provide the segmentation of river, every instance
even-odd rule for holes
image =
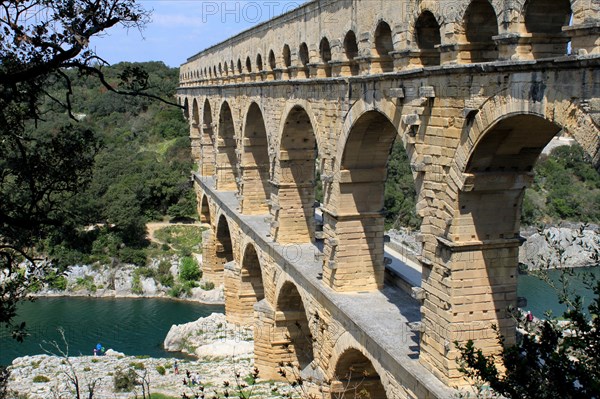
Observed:
[[[69,355],[92,355],[96,343],[101,343],[106,349],[110,348],[128,355],[147,355],[153,357],[170,357],[182,355],[164,351],[162,344],[170,327],[174,324],[182,324],[209,315],[214,312],[224,312],[223,306],[205,305],[197,303],[153,298],[127,299],[101,298],[58,297],[56,298],[40,298],[33,302],[23,303],[19,309],[19,315],[27,322],[28,330],[31,335],[26,338],[24,343],[18,343],[11,338],[8,330],[2,326],[0,330],[0,364],[7,365],[16,357],[44,353],[40,346],[45,341],[60,341],[60,336],[57,330],[60,326],[64,329],[69,346]]]
[[[91,355],[94,347],[98,343],[128,355],[147,355],[153,357],[170,357],[182,355],[164,351],[161,345],[171,325],[189,322],[216,312],[224,312],[223,306],[214,306],[164,299],[108,299],[65,297],[57,298],[41,298],[33,302],[27,302],[21,305],[19,312],[28,323],[28,329],[31,334],[23,343],[18,343],[12,339],[5,328],[0,328],[0,364],[10,364],[15,357],[44,353],[40,347],[43,341],[59,340],[58,327],[63,327],[70,346],[70,355]],[[518,295],[527,298],[528,303],[525,309],[530,310],[538,317],[543,317],[545,311],[551,310],[555,316],[562,316],[565,306],[558,303],[556,292],[540,279],[531,274],[518,276]],[[582,296],[587,307],[593,297],[593,292],[584,285],[584,273],[591,273],[600,279],[600,266],[595,267],[575,269],[578,276],[569,277],[570,287]],[[558,282],[561,270],[552,270],[548,272],[553,281]]]
[[[529,310],[536,316],[542,318],[545,312],[550,310],[555,317],[561,317],[566,308],[566,306],[558,302],[558,292],[544,281],[532,274],[518,275],[518,296],[527,298],[527,305],[524,309]],[[587,307],[594,298],[593,291],[584,283],[592,281],[590,275],[597,280],[600,279],[600,265],[597,266],[571,269],[574,275],[568,275],[564,278],[568,281],[568,286],[571,292],[575,292],[583,298],[584,309],[587,313]],[[558,269],[554,269],[547,272],[551,280],[557,287],[561,287],[560,276],[565,271]]]

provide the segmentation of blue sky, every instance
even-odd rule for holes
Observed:
[[[152,21],[143,32],[133,29],[128,31],[120,27],[115,27],[102,37],[94,39],[91,44],[100,56],[112,64],[121,61],[162,61],[175,68],[185,62],[187,58],[208,47],[268,19],[295,8],[307,1],[305,0],[222,0],[215,1],[203,0],[137,0],[141,5],[152,12]]]

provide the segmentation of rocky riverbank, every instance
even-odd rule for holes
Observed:
[[[566,224],[538,229],[531,227],[523,229],[521,233],[526,240],[519,252],[519,262],[526,265],[530,269],[553,268],[579,267],[592,266],[600,263],[600,227],[596,225],[580,224]]]
[[[108,350],[106,356],[63,357],[43,355],[22,357],[14,360],[10,368],[9,388],[11,392],[6,399],[43,399],[59,397],[73,398],[73,384],[69,382],[69,375],[76,374],[80,381],[83,396],[88,397],[88,385],[95,383],[94,399],[127,399],[142,395],[142,380],[148,381],[151,392],[179,398],[184,394],[192,398],[203,389],[206,397],[223,397],[226,390],[234,397],[238,385],[247,392],[253,388],[253,398],[280,398],[283,394],[294,389],[288,384],[262,381],[259,374],[256,384],[252,386],[254,372],[252,331],[227,323],[223,314],[214,314],[195,322],[173,327],[165,340],[165,346],[173,350],[183,350],[200,355],[197,360],[183,359],[162,359],[133,357]],[[194,380],[199,379],[201,384],[191,384],[186,374],[187,370]],[[132,383],[129,387],[126,383],[128,378]],[[174,370],[176,361],[179,373]],[[223,387],[228,382],[229,388]]]
[[[140,273],[141,268],[134,265],[122,264],[117,267],[99,264],[89,265],[78,265],[69,267],[64,274],[64,289],[48,286],[42,287],[39,291],[32,293],[32,296],[45,297],[63,296],[108,297],[122,298],[143,297],[171,297],[184,300],[188,300],[208,304],[224,304],[223,286],[212,286],[209,281],[200,280],[197,287],[190,288],[189,294],[173,296],[172,287],[161,284],[160,279],[156,277],[161,263],[166,260],[151,260],[147,267],[143,267],[144,273]],[[174,256],[167,260],[170,264],[167,271],[172,277],[172,281],[177,281],[181,264],[181,258]],[[202,262],[201,255],[195,255],[196,260],[200,266]]]
[[[521,247],[519,253],[519,262],[531,270],[543,268],[566,268],[592,266],[600,263],[600,226],[577,223],[564,223],[558,226],[550,226],[542,228],[526,227],[522,229],[521,234],[526,240]],[[393,249],[402,253],[410,258],[412,255],[416,260],[421,252],[422,245],[419,239],[420,232],[403,229],[401,230],[391,230],[387,232],[390,238],[389,246]]]

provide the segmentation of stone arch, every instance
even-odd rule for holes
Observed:
[[[486,62],[498,60],[498,49],[492,37],[497,36],[498,32],[497,16],[493,7],[488,0],[473,0],[469,5],[465,12],[463,22],[467,47],[466,52],[469,56],[467,62]]]
[[[428,10],[424,10],[417,19],[415,25],[415,40],[420,52],[420,61],[423,66],[429,66],[440,65],[440,53],[437,47],[441,44],[440,25],[432,12]]]
[[[308,65],[310,61],[310,57],[308,48],[307,44],[304,42],[300,44],[298,53],[299,69],[299,77],[308,78],[309,74]]]
[[[256,303],[264,299],[264,289],[261,264],[259,257],[253,244],[249,243],[245,246],[241,261],[240,268],[225,266],[225,305],[227,320],[231,323],[246,325],[252,324],[254,319],[253,315],[254,313],[253,308]]]
[[[392,35],[392,31],[389,24],[384,21],[380,21],[377,26],[375,32],[375,48],[376,54],[380,57],[384,56],[388,56],[390,52],[394,51],[394,47]]]
[[[346,72],[347,73],[352,76],[358,75],[359,71],[359,66],[355,59],[359,54],[358,43],[354,31],[350,30],[345,35],[343,44],[344,52],[345,57],[348,64],[348,68]]]
[[[202,123],[200,128],[202,136],[201,143],[201,158],[202,162],[200,171],[202,176],[212,176],[215,172],[215,150],[216,140],[214,132],[214,128],[211,105],[208,98],[204,101],[203,110]]]
[[[198,103],[196,98],[195,97],[192,103],[192,123],[198,125],[199,125],[200,121],[199,114],[199,108]]]
[[[346,33],[344,40],[344,52],[346,57],[348,61],[352,61],[358,56],[359,52],[357,39],[354,31],[350,30]]]
[[[259,52],[256,57],[256,63],[257,71],[259,72],[263,71],[263,62],[261,54]]]
[[[252,66],[251,61],[249,55],[246,59],[246,71],[249,73],[253,72],[252,71]]]
[[[227,76],[229,75],[228,63],[226,62],[223,63],[224,67],[224,71],[226,77]]]
[[[524,17],[525,27],[528,33],[555,34],[562,34],[562,27],[568,25],[572,12],[570,0],[528,0],[524,5]]]
[[[279,150],[278,163],[275,167],[274,180],[276,181],[274,189],[278,202],[276,209],[273,208],[275,219],[272,230],[272,234],[276,241],[290,243],[302,243],[311,242],[314,237],[314,233],[315,169],[318,151],[318,144],[315,127],[306,109],[296,104],[287,113],[281,131]]]
[[[184,101],[183,107],[183,111],[184,117],[188,122],[189,120],[189,104],[187,96]]]
[[[202,163],[201,145],[201,141],[202,137],[201,133],[199,111],[198,102],[195,97],[192,103],[192,114],[190,132],[190,136],[191,152],[192,158],[196,164],[196,162]]]
[[[363,398],[372,398],[383,399],[387,398],[385,389],[380,376],[370,359],[356,348],[348,348],[339,357],[335,363],[335,381],[332,382],[331,391],[336,392],[343,393],[344,398],[354,399]]]
[[[562,26],[568,26],[572,16],[571,2],[568,0],[527,0],[524,6],[524,22],[527,33],[531,35],[531,51],[534,58],[541,58],[561,56],[567,54],[569,38],[562,30]]]
[[[270,50],[268,58],[269,66],[272,71],[276,69],[277,67],[275,54],[274,54],[273,50]]]
[[[599,128],[591,116],[582,110],[579,105],[570,98],[549,86],[545,88],[543,101],[534,101],[527,95],[523,95],[522,98],[509,97],[507,102],[506,92],[499,93],[481,106],[474,118],[465,120],[460,142],[456,152],[453,168],[459,174],[467,171],[467,162],[471,157],[475,147],[482,139],[487,131],[503,120],[516,115],[530,115],[539,117],[551,122],[573,136],[591,158],[597,170],[600,166],[600,139]],[[521,88],[523,93],[529,93],[534,90],[534,86]]]
[[[224,101],[221,106],[219,114],[217,149],[216,164],[217,181],[216,186],[217,190],[222,191],[237,191],[238,170],[237,163],[235,127],[231,109],[227,101]]]
[[[270,178],[270,169],[268,147],[268,136],[262,110],[256,102],[252,102],[246,114],[243,133],[243,152],[241,166],[241,170],[243,179],[242,194],[243,196],[241,209],[243,214],[261,214],[268,213],[268,209],[267,201],[270,200],[271,193]]]
[[[208,196],[205,194],[203,194],[200,203],[199,216],[200,214],[200,222],[206,224],[211,225],[211,220],[210,207],[208,201]]]
[[[235,71],[234,62],[232,59],[230,62],[230,70],[232,75],[235,75]]]
[[[331,77],[332,71],[331,65],[328,63],[331,61],[332,57],[331,49],[329,41],[326,37],[323,37],[321,41],[319,46],[319,50],[321,61],[324,65],[325,77]]]
[[[243,70],[242,69],[242,64],[241,59],[238,58],[237,64],[237,68],[238,74],[242,74]]]
[[[352,291],[358,288],[365,289],[378,289],[383,286],[384,268],[384,251],[383,240],[385,215],[383,211],[385,182],[387,178],[387,162],[394,142],[398,134],[395,126],[385,114],[375,110],[368,110],[352,121],[347,134],[340,140],[341,148],[338,148],[339,162],[333,188],[332,201],[328,201],[327,208],[335,208],[335,214],[326,217],[325,223],[336,227],[337,244],[326,248],[326,256],[338,266],[324,269],[323,279],[331,286],[338,290]]]
[[[282,285],[278,292],[276,303],[276,321],[275,325],[278,331],[282,336],[283,358],[280,360],[285,364],[291,363],[301,372],[305,369],[313,362],[314,358],[313,338],[311,333],[306,311],[302,297],[296,285],[289,281],[285,281]]]
[[[216,79],[218,77],[216,64],[214,67],[213,65],[213,75]]]
[[[376,56],[379,59],[374,63],[379,66],[379,70],[375,68],[375,72],[391,72],[393,69],[393,62],[390,53],[394,51],[394,46],[392,34],[392,31],[389,24],[384,21],[380,21],[375,29],[374,42],[374,48]]]
[[[223,275],[225,264],[234,261],[233,247],[233,243],[229,226],[226,216],[222,214],[217,215],[217,221],[214,235],[211,228],[203,233],[203,280],[214,282],[216,286],[222,284],[224,280]]]
[[[291,53],[289,45],[285,44],[283,48],[282,54],[283,58],[284,65],[287,69],[288,68],[291,66]]]
[[[223,72],[222,68],[222,64],[220,63],[219,62],[218,67],[219,76],[222,76]]]

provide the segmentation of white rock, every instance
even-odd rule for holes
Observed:
[[[212,343],[198,347],[195,351],[196,356],[207,358],[228,358],[244,356],[253,354],[254,342],[240,341],[232,339],[225,339],[227,340]]]

